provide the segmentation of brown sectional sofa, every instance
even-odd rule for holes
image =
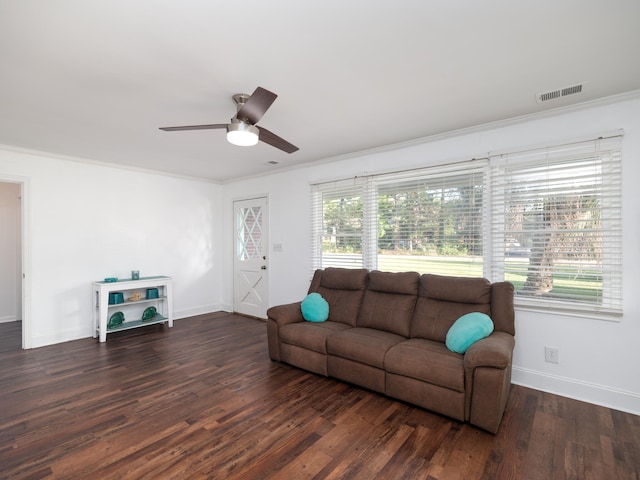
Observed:
[[[308,322],[303,319],[300,302],[272,307],[268,311],[267,327],[269,355],[272,360],[284,362],[321,375],[337,378],[471,424],[493,433],[497,433],[509,394],[515,331],[514,326],[513,285],[508,282],[490,283],[487,279],[438,276],[413,272],[393,273],[355,269],[328,268],[315,271],[309,290],[321,294],[329,304],[329,319],[324,322]],[[475,343],[462,355],[450,351],[445,344],[446,332],[460,316],[472,312],[481,312],[490,316],[495,328],[491,335]]]

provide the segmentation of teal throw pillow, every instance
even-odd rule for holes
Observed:
[[[456,353],[464,354],[471,345],[479,340],[488,336],[494,331],[494,325],[490,317],[483,313],[477,312],[473,312],[464,315],[457,319],[455,323],[450,328],[446,336],[446,345],[448,349]]]
[[[329,310],[329,304],[319,293],[311,293],[306,296],[301,305],[302,314],[304,319],[311,322],[322,322],[328,320]]]

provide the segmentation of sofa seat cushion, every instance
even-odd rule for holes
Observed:
[[[327,354],[326,345],[326,341],[328,336],[335,332],[352,328],[345,324],[337,322],[328,321],[324,322],[318,323],[301,322],[288,324],[281,327],[279,333],[281,341],[288,344],[297,346],[323,354]]]
[[[385,359],[385,368],[387,372],[412,378],[435,385],[448,388],[460,392],[464,392],[464,371],[463,356],[452,352],[442,343],[424,339],[414,338],[395,345],[387,353]]]
[[[375,367],[380,369],[384,369],[384,360],[386,352],[393,346],[406,340],[406,338],[392,333],[369,328],[356,327],[351,329],[337,332],[327,338],[327,354],[337,356]]]

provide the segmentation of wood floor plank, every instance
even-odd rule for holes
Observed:
[[[268,360],[265,322],[222,312],[177,320],[172,329],[158,325],[110,334],[106,344],[90,338],[26,351],[20,349],[20,326],[0,324],[0,470],[0,478],[23,479],[269,479],[418,479],[435,480],[464,479],[640,479],[640,417],[513,385],[501,427],[496,436],[470,426],[354,386]]]

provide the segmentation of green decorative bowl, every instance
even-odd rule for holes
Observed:
[[[116,327],[120,325],[124,322],[125,317],[123,313],[124,312],[117,311],[119,312],[116,312],[112,315],[111,316],[107,325],[107,328],[110,329]]]
[[[152,306],[145,309],[142,316],[142,321],[148,321],[152,320],[156,317],[157,313],[157,308]]]
[[[116,277],[107,277],[103,280],[108,283],[112,283],[117,282],[118,278]]]

